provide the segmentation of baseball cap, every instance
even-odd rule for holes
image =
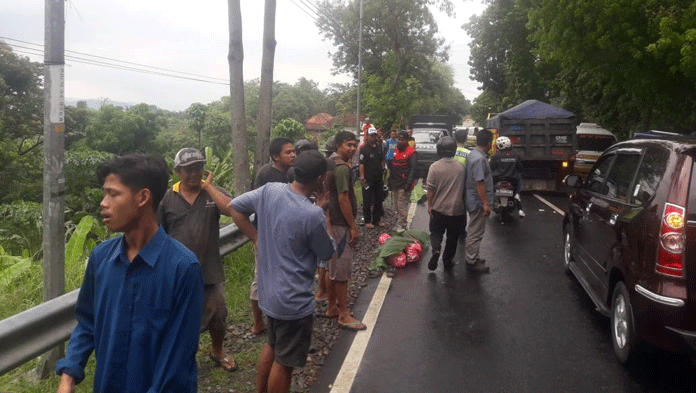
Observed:
[[[177,152],[174,161],[174,167],[182,167],[190,165],[196,163],[201,162],[205,164],[206,160],[202,153],[198,149],[192,148],[183,148]]]
[[[368,129],[368,135],[378,135],[378,132],[376,128],[372,127]]]
[[[320,153],[316,150],[307,150],[302,152],[296,157],[293,165],[295,178],[298,182],[309,182],[325,174],[328,166],[327,159]]]

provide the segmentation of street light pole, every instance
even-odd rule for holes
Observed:
[[[357,120],[356,122],[357,126],[357,130],[356,134],[359,138],[361,131],[360,121],[361,105],[361,79],[362,57],[362,37],[363,7],[363,0],[360,0],[359,28],[359,39],[358,62],[358,69],[357,76],[358,80],[357,89],[357,115],[356,113]]]

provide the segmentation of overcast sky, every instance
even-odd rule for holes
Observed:
[[[81,53],[226,80],[230,78],[227,57],[229,36],[227,0],[199,0],[192,2],[156,0],[116,0],[106,1],[84,0],[69,0],[66,4],[65,50],[82,53],[66,52],[66,56],[88,58]],[[169,110],[184,110],[195,102],[208,103],[230,94],[228,85],[202,82],[84,64],[81,60],[66,58],[65,97],[84,99],[106,98],[112,101],[135,103],[145,102]],[[314,4],[317,0],[277,0],[274,80],[293,84],[302,77],[316,81],[322,89],[333,83],[345,83],[351,81],[347,75],[331,75],[332,62],[328,54],[332,49],[331,43],[322,40],[311,11],[304,3]],[[44,0],[0,0],[0,36],[20,54],[28,56],[34,61],[43,62],[43,55],[29,55],[36,46],[20,42],[44,44]],[[457,8],[456,18],[449,18],[443,14],[435,13],[441,34],[452,46],[450,62],[455,71],[456,85],[470,101],[478,95],[477,83],[470,80],[467,63],[469,55],[468,37],[461,27],[472,14],[479,14],[486,7],[478,0],[453,0]],[[260,75],[264,1],[260,0],[241,0],[244,47],[244,80],[257,79]],[[91,58],[95,60],[114,63],[106,60]]]

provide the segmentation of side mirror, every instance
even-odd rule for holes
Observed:
[[[564,184],[570,187],[575,188],[581,187],[583,183],[581,177],[577,175],[567,175],[564,180]]]

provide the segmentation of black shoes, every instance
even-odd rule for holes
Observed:
[[[434,251],[429,261],[428,265],[428,269],[432,271],[436,270],[438,264],[438,260],[440,255],[440,252],[438,251]]]

